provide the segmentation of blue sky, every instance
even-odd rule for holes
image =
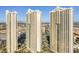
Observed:
[[[57,7],[55,6],[0,6],[0,22],[5,22],[6,20],[5,19],[5,15],[6,17],[5,12],[6,10],[13,11],[17,11],[18,15],[18,21],[22,22],[26,22],[25,21],[26,12],[29,10],[27,9],[40,10],[42,13],[42,21],[45,22],[49,22],[50,21],[49,18],[49,12],[53,10],[53,9]],[[74,10],[74,21],[77,21],[75,22],[79,21],[79,6],[61,6],[67,8],[72,7]]]

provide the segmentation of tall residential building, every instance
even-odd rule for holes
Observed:
[[[61,8],[59,7],[55,9],[51,12],[50,13],[50,23],[51,21],[50,26],[51,27],[50,30],[51,28],[50,33],[50,47],[52,51],[62,53],[69,53],[73,52],[73,9],[71,8]]]
[[[6,42],[7,48],[7,52],[12,53],[14,53],[16,51],[17,47],[17,40],[16,36],[17,38],[16,31],[16,26],[17,14],[15,11],[13,12],[6,11],[6,19],[7,31],[6,30],[7,34],[7,38]]]
[[[27,20],[26,24],[27,22],[27,30],[26,34],[27,40],[26,38],[27,42],[27,47],[30,48],[31,52],[40,52],[41,50],[41,12],[38,10],[33,10],[29,9],[26,16]]]

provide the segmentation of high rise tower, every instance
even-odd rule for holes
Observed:
[[[40,52],[41,50],[41,12],[38,10],[31,10],[29,9],[27,13],[27,30],[26,34],[27,40],[27,47],[31,49],[32,52]]]
[[[50,46],[51,50],[55,51],[53,52],[67,53],[73,52],[73,9],[71,8],[61,8],[59,7],[57,8],[51,12],[50,13],[50,23],[51,21],[50,25],[51,29],[50,32]]]
[[[6,19],[7,23],[6,21],[7,29],[7,38],[6,42],[7,48],[7,52],[12,53],[16,51],[17,47],[17,40],[16,36],[17,38],[16,31],[16,26],[17,14],[16,12],[12,12],[6,11]]]

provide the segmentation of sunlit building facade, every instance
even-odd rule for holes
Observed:
[[[6,11],[6,19],[7,31],[6,30],[7,34],[7,38],[6,42],[7,50],[8,53],[14,53],[17,49],[17,41],[16,28],[17,17],[17,13],[14,11],[15,12]]]
[[[27,21],[26,20],[27,26],[26,24],[27,27],[26,36],[27,40],[26,38],[27,42],[27,47],[30,48],[31,52],[40,52],[41,50],[41,12],[38,10],[33,10],[29,9],[26,15]]]
[[[73,9],[71,8],[62,8],[58,7],[51,12],[50,13],[50,49],[55,52],[64,53],[72,53],[73,51]]]

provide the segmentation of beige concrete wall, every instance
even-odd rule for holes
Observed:
[[[41,13],[36,11],[31,11],[27,13],[27,20],[28,22],[26,23],[29,23],[28,30],[29,28],[28,33],[26,32],[28,36],[27,39],[28,37],[27,42],[27,47],[29,47],[32,52],[42,51],[41,50]]]
[[[7,13],[6,16],[7,23],[6,21],[7,27],[7,43],[6,41],[7,48],[7,52],[10,53],[14,53],[17,49],[17,41],[16,28],[16,23],[17,17],[16,12],[8,12],[10,11],[6,12]]]
[[[50,34],[51,32],[50,36],[51,34],[50,43],[51,43],[50,46],[51,49],[56,52],[64,53],[68,53],[73,52],[73,15],[72,17],[73,13],[73,12],[71,8],[67,9],[63,9],[62,8],[55,10],[52,12],[51,12],[50,16],[51,24],[51,30]]]

